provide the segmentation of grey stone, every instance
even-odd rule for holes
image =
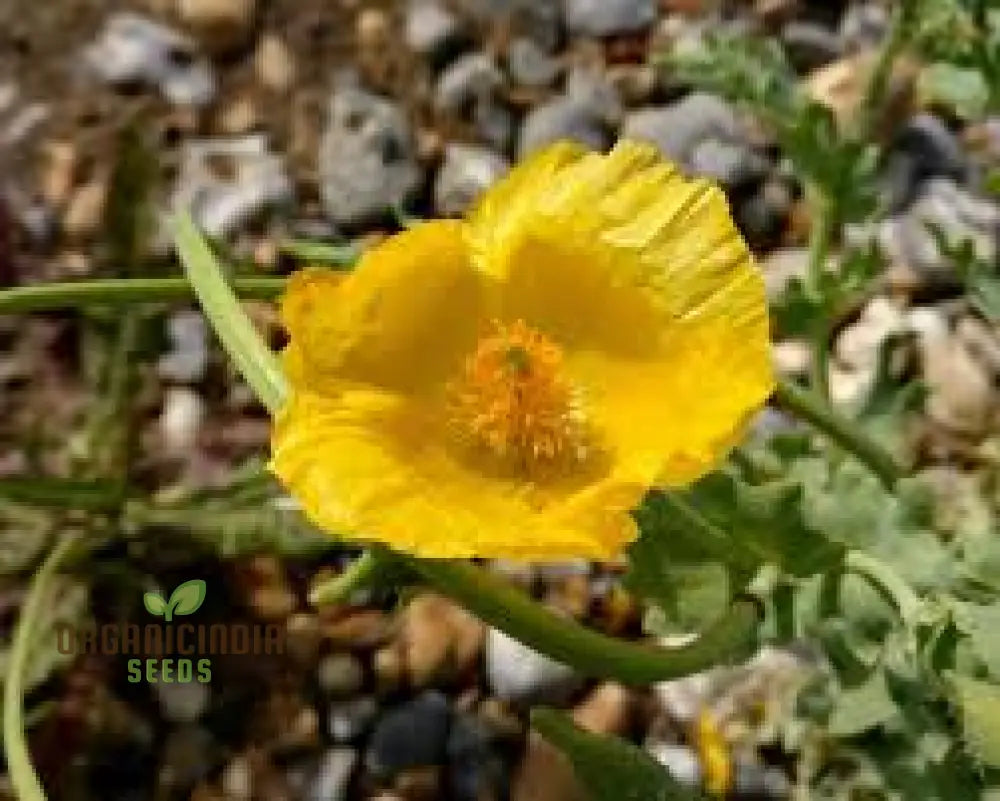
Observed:
[[[506,173],[510,166],[507,160],[489,149],[467,144],[454,143],[446,146],[444,160],[435,181],[434,192],[435,205],[439,215],[456,216],[464,212],[478,196]]]
[[[733,188],[757,181],[767,174],[770,163],[746,144],[726,142],[716,139],[707,139],[696,146],[690,154],[687,164],[692,174],[713,179],[726,188]]]
[[[367,768],[379,778],[387,778],[413,767],[443,764],[445,758],[447,741],[451,718],[449,699],[438,691],[425,691],[410,701],[386,712],[378,721],[370,737],[366,760]]]
[[[844,51],[843,44],[837,33],[820,24],[803,20],[792,20],[782,27],[781,40],[789,60],[795,68],[801,72],[808,72],[831,62],[841,57]]]
[[[248,136],[191,140],[184,143],[180,172],[172,198],[172,207],[188,209],[199,226],[211,236],[222,237],[230,236],[262,213],[287,206],[293,195],[292,185],[282,157],[272,152],[266,134],[254,134]],[[169,230],[160,233],[170,241]],[[220,165],[226,165],[225,173],[220,171]]]
[[[86,66],[102,80],[113,85],[139,84],[156,87],[168,101],[177,104],[203,106],[211,102],[216,90],[215,78],[210,62],[198,54],[193,40],[163,25],[131,12],[120,12],[110,16],[95,42],[85,47],[84,58]]]
[[[212,769],[214,760],[218,751],[218,745],[210,732],[200,726],[187,724],[176,728],[168,733],[162,748],[162,758],[158,779],[163,786],[176,788],[189,787],[205,779]]]
[[[507,48],[506,63],[508,72],[515,83],[523,86],[542,88],[551,86],[561,71],[561,64],[531,37],[521,36],[512,40]]]
[[[779,769],[745,761],[738,761],[734,764],[732,793],[736,798],[742,797],[784,799],[788,798],[791,787],[788,777]]]
[[[621,121],[624,111],[621,98],[617,88],[604,71],[591,67],[577,67],[570,72],[567,78],[565,94],[590,109],[594,116],[610,126],[617,126]]]
[[[878,2],[866,2],[850,5],[842,16],[839,28],[839,35],[844,46],[848,51],[856,52],[872,48],[880,45],[888,31],[890,22],[889,13],[885,5]]]
[[[330,101],[327,124],[321,138],[318,161],[321,196],[325,210],[333,222],[342,225],[357,225],[373,220],[404,204],[419,188],[422,175],[416,160],[411,127],[402,110],[389,100],[352,86],[345,85],[336,90]]]
[[[331,653],[321,659],[317,668],[317,680],[321,690],[331,695],[347,696],[358,691],[362,686],[364,679],[364,668],[354,655],[347,653]]]
[[[612,140],[612,135],[608,125],[588,104],[570,96],[559,96],[534,108],[525,118],[519,134],[518,154],[521,159],[543,146],[562,139],[571,139],[592,148],[602,150],[609,146]]]
[[[407,7],[404,29],[404,37],[407,44],[414,52],[426,57],[434,57],[449,49],[462,36],[461,23],[457,16],[437,0],[411,0]]]
[[[569,666],[555,661],[527,646],[497,629],[491,629],[488,634],[485,649],[485,661],[488,684],[493,693],[503,700],[526,704],[545,703],[561,704],[582,685],[582,678]]]
[[[358,754],[354,749],[346,747],[338,747],[327,750],[321,758],[314,776],[307,786],[304,795],[305,801],[345,801],[351,778],[358,760]]]
[[[208,360],[207,337],[207,327],[203,316],[200,312],[185,310],[171,315],[167,322],[169,338],[171,342],[171,350],[158,360],[157,371],[161,378],[184,383],[193,383],[201,380],[204,376]]]
[[[702,779],[702,769],[698,756],[693,749],[685,745],[655,742],[656,743],[647,743],[646,748],[650,755],[666,769],[676,781],[687,786],[698,786]]]
[[[487,54],[478,52],[464,55],[447,67],[442,73],[435,88],[435,107],[441,112],[457,116],[472,124],[479,136],[486,142],[499,149],[506,149],[509,145],[514,126],[513,116],[500,100],[499,91],[505,79],[494,58]]]
[[[644,29],[652,25],[656,18],[656,4],[654,0],[566,0],[566,20],[569,30],[574,33],[595,36],[607,36],[631,33]]]
[[[906,152],[913,157],[919,168],[919,172],[922,177],[940,175],[962,178],[966,168],[966,161],[962,145],[958,138],[939,118],[926,113],[922,113],[911,118],[898,134],[893,144],[893,150]]]
[[[497,747],[497,735],[482,721],[471,715],[464,714],[456,716],[452,725],[447,744],[448,768],[448,784],[451,798],[457,801],[480,801],[487,798],[508,798],[508,770]]]
[[[513,31],[529,36],[551,52],[557,48],[562,37],[563,17],[563,0],[454,0],[462,12],[481,22],[490,22],[510,25]]]
[[[622,130],[622,137],[651,142],[658,146],[664,156],[674,161],[686,164],[691,153],[698,144],[708,139],[715,139],[725,142],[742,142],[744,138],[744,128],[732,107],[719,97],[707,93],[695,92],[674,103],[662,106],[650,106],[632,112],[625,117]]]
[[[200,719],[207,709],[211,698],[211,691],[208,685],[197,681],[185,682],[167,682],[161,681],[154,684],[155,694],[163,716],[167,720],[174,723],[192,723]]]
[[[379,709],[377,700],[370,696],[360,696],[351,699],[332,703],[328,706],[327,715],[327,724],[330,737],[334,742],[351,742],[367,731],[378,714]]]

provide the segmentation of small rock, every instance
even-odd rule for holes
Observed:
[[[205,404],[200,395],[185,387],[171,387],[164,394],[163,407],[158,423],[165,451],[169,454],[180,457],[188,456],[197,443],[198,432],[206,415]]]
[[[261,214],[288,204],[292,197],[292,187],[282,157],[271,152],[266,134],[256,134],[239,137],[189,140],[184,143],[181,170],[172,198],[172,207],[189,208],[195,220],[207,234],[218,237],[229,236]]]
[[[397,105],[383,98],[354,87],[344,86],[335,92],[330,101],[327,125],[320,142],[319,165],[320,193],[325,210],[335,224],[358,225],[378,218],[394,209],[402,207],[419,186],[422,174],[416,162],[413,136],[405,115]]]
[[[113,85],[142,84],[158,88],[168,101],[180,105],[205,106],[211,101],[215,93],[215,77],[208,61],[197,55],[194,41],[162,25],[130,12],[120,12],[110,16],[97,40],[85,49],[84,58],[86,65],[102,80]]]
[[[738,797],[780,799],[788,799],[791,788],[791,783],[786,775],[778,769],[740,760],[733,765],[733,780],[732,793]]]
[[[997,412],[996,396],[991,378],[957,337],[949,335],[945,337],[925,336],[921,337],[921,350],[923,358],[923,378],[929,390],[926,406],[928,417],[957,434],[978,438],[986,433]]]
[[[396,690],[402,682],[404,676],[405,664],[401,648],[390,646],[376,651],[373,657],[373,667],[379,691],[387,694]]]
[[[554,661],[523,644],[498,629],[491,629],[487,637],[486,648],[486,668],[488,683],[493,693],[504,700],[527,704],[546,703],[557,704],[564,701],[582,685],[582,679],[571,667]]]
[[[659,87],[659,79],[656,68],[646,64],[617,64],[609,67],[607,74],[608,81],[614,88],[625,105],[636,106],[648,103]]]
[[[621,734],[627,730],[631,711],[631,697],[626,687],[613,682],[606,682],[597,687],[573,710],[572,717],[577,726],[598,734]]]
[[[561,63],[548,53],[533,38],[522,36],[511,41],[507,48],[506,63],[508,72],[515,83],[524,86],[539,88],[551,86],[561,71]]]
[[[379,719],[369,740],[366,763],[371,772],[381,778],[389,778],[408,768],[443,764],[451,716],[450,704],[446,696],[436,691],[425,691],[410,701],[387,712]]]
[[[744,141],[744,130],[734,110],[722,99],[707,93],[695,92],[674,103],[663,106],[648,107],[632,112],[624,118],[622,137],[650,142],[658,146],[666,158],[686,165],[691,154],[698,145],[707,139],[715,139],[722,142],[740,143]]]
[[[708,139],[698,144],[689,155],[688,165],[692,174],[712,179],[728,189],[732,189],[758,181],[768,173],[770,163],[747,145],[730,143],[714,139]]]
[[[289,49],[284,39],[278,33],[268,33],[261,37],[256,51],[254,63],[257,78],[262,86],[277,93],[284,93],[294,85],[296,74],[296,68],[294,56]]]
[[[335,702],[328,705],[327,722],[330,738],[335,742],[351,742],[366,732],[378,714],[379,709],[377,700],[370,696],[361,696],[348,700]]]
[[[812,351],[809,343],[801,340],[786,340],[773,343],[772,352],[774,363],[779,373],[787,377],[804,377],[809,375],[812,362]]]
[[[633,33],[650,27],[656,20],[656,4],[654,0],[567,0],[565,9],[567,25],[570,31],[576,34],[602,37]]]
[[[239,755],[228,764],[223,772],[220,782],[221,788],[226,798],[232,801],[250,801],[253,795],[254,785],[254,771],[249,759]]]
[[[501,799],[507,797],[509,783],[506,764],[496,748],[497,734],[480,720],[469,715],[458,715],[453,722],[447,744],[449,790],[454,801],[481,801],[485,799]]]
[[[956,338],[964,345],[971,355],[995,377],[1000,376],[1000,340],[996,327],[991,327],[977,317],[966,316],[958,321],[955,332]]]
[[[514,124],[512,114],[500,100],[499,91],[503,85],[503,76],[492,55],[478,52],[461,56],[443,71],[435,88],[435,107],[438,112],[456,117],[472,125],[480,138],[497,149],[504,150],[509,146]]]
[[[351,778],[358,760],[358,754],[353,748],[337,747],[326,751],[320,761],[315,775],[305,792],[305,801],[346,801]]]
[[[41,180],[41,195],[47,203],[53,206],[61,206],[69,197],[73,187],[77,161],[77,149],[74,143],[70,141],[55,141],[50,143],[44,148],[45,164]]]
[[[578,99],[562,95],[534,108],[524,120],[519,136],[518,155],[522,159],[541,147],[563,139],[570,139],[597,150],[604,150],[611,144],[612,136],[608,125],[594,109]]]
[[[77,188],[69,199],[62,222],[63,233],[71,240],[78,241],[88,239],[98,233],[103,223],[103,216],[107,194],[107,181],[102,178],[97,178]]]
[[[700,785],[702,778],[702,771],[700,761],[695,751],[686,745],[663,743],[648,743],[645,748],[653,758],[663,766],[678,783],[692,787]]]
[[[795,203],[792,190],[784,180],[768,179],[751,196],[738,204],[735,213],[738,226],[753,251],[770,251],[779,246],[788,227]]]
[[[886,7],[878,2],[851,3],[841,18],[839,30],[840,39],[848,51],[853,52],[871,49],[880,45],[887,34],[890,23],[889,13]]]
[[[253,33],[256,13],[256,0],[177,0],[177,12],[181,21],[204,46],[213,53],[225,53],[245,45]]]
[[[348,696],[358,691],[362,686],[364,679],[364,670],[359,660],[350,653],[332,653],[322,658],[317,669],[317,678],[320,689],[327,694],[335,696]]]
[[[161,378],[182,383],[194,383],[200,381],[204,376],[208,361],[207,329],[204,317],[199,311],[183,310],[172,314],[167,321],[168,335],[172,349],[157,362],[157,371]]]
[[[429,59],[434,66],[441,66],[461,42],[463,36],[461,24],[456,15],[436,0],[410,0],[407,8],[404,27],[404,38],[409,48],[419,55]]]
[[[415,598],[407,606],[402,619],[400,641],[411,684],[416,687],[424,686],[444,672],[463,673],[474,665],[480,652],[485,634],[485,627],[482,622],[442,596],[428,593]]]
[[[522,761],[514,775],[510,797],[512,801],[587,801],[589,796],[585,788],[579,783],[572,765],[564,753],[533,731],[529,736]]]
[[[436,179],[434,187],[434,195],[437,212],[445,216],[456,216],[462,214],[480,194],[505,174],[510,168],[509,162],[501,156],[488,149],[472,145],[455,143],[446,145],[444,159]]]
[[[211,733],[200,726],[188,724],[172,729],[167,735],[162,748],[162,760],[159,770],[158,780],[163,786],[173,788],[187,788],[205,779],[213,769],[218,747]],[[186,686],[161,684],[156,686]],[[190,686],[205,686],[195,684]]]
[[[825,65],[843,56],[843,45],[838,35],[821,24],[803,20],[795,20],[787,23],[782,29],[781,40],[790,62],[800,72],[808,72]]]
[[[869,393],[876,379],[881,347],[889,336],[902,330],[904,326],[904,317],[901,311],[886,298],[879,297],[872,300],[865,308],[857,321],[843,330],[837,339],[834,349],[838,364],[834,365],[831,374],[831,395],[836,402],[855,403]]]
[[[672,720],[682,725],[693,722],[718,683],[722,674],[722,670],[711,670],[694,674],[678,679],[658,683],[653,686],[654,695]]]
[[[347,648],[358,650],[372,648],[385,642],[390,636],[392,629],[390,617],[379,609],[361,607],[347,610],[342,614],[338,613],[334,619],[322,619],[322,635],[335,647]]]

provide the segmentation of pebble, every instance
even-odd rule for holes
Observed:
[[[793,20],[784,25],[781,32],[781,40],[787,56],[793,67],[801,73],[808,72],[825,65],[841,57],[844,51],[842,40],[837,33],[818,23],[805,20]]]
[[[467,672],[477,661],[485,635],[485,625],[475,617],[442,596],[427,593],[414,598],[407,606],[403,614],[399,639],[411,685],[421,688],[444,674],[461,674]]]
[[[571,139],[596,150],[604,150],[611,144],[612,134],[602,115],[585,102],[571,96],[560,96],[535,107],[525,118],[519,134],[518,155],[522,159],[534,151],[544,146],[563,139]]]
[[[655,742],[656,743],[647,743],[646,748],[650,755],[666,769],[677,782],[687,786],[699,786],[702,779],[702,769],[698,755],[693,749],[685,745]]]
[[[851,52],[866,50],[880,45],[888,30],[890,23],[889,13],[886,7],[879,2],[851,3],[840,18],[839,35],[846,49]]]
[[[462,214],[480,194],[508,172],[510,164],[504,157],[487,148],[459,143],[452,143],[445,147],[444,159],[434,183],[434,199],[438,214],[445,216],[454,216]]]
[[[296,68],[295,59],[287,44],[280,34],[274,33],[267,33],[261,37],[256,50],[254,61],[255,75],[262,86],[276,93],[284,93],[294,85],[296,77]]]
[[[428,690],[409,701],[385,712],[377,722],[369,740],[366,761],[367,768],[379,778],[389,778],[409,768],[422,766],[443,764],[444,760],[451,717],[450,700],[440,692]]]
[[[256,0],[177,0],[177,13],[180,20],[207,49],[214,53],[227,53],[246,44],[253,33],[256,14]]]
[[[493,55],[479,52],[462,55],[443,71],[435,87],[435,108],[440,113],[453,116],[473,126],[478,136],[485,142],[500,150],[507,150],[514,130],[514,120],[510,110],[500,101],[499,92],[505,81]]]
[[[192,310],[184,310],[172,313],[167,322],[167,332],[171,350],[160,358],[157,364],[157,373],[161,378],[182,383],[196,383],[204,377],[208,362],[207,327],[204,317],[200,312]]]
[[[253,795],[254,785],[253,767],[249,759],[243,756],[238,756],[228,763],[220,780],[220,786],[225,797],[231,801],[250,801]]]
[[[947,429],[958,434],[978,439],[986,434],[997,412],[997,405],[992,378],[958,338],[950,335],[925,335],[921,337],[920,347],[923,365],[923,379],[929,391],[925,409],[929,417]]]
[[[69,198],[62,221],[62,231],[72,242],[90,239],[102,229],[104,210],[108,192],[107,180],[100,176],[78,187]]]
[[[485,652],[487,680],[491,691],[502,700],[525,704],[558,704],[563,702],[581,686],[583,680],[571,667],[548,658],[497,629],[491,629],[487,636]]]
[[[631,697],[627,688],[614,682],[606,682],[593,689],[582,702],[574,708],[572,715],[575,725],[598,734],[622,734],[627,730],[631,714]]]
[[[325,211],[335,224],[354,226],[375,220],[404,205],[419,186],[422,174],[415,160],[415,149],[411,128],[403,111],[393,102],[355,87],[341,86],[330,99],[327,123],[321,138],[318,160],[320,193]]]
[[[189,724],[172,729],[167,735],[162,748],[162,754],[158,780],[163,786],[175,788],[189,787],[205,779],[213,768],[213,763],[218,747],[211,733],[204,728]]]
[[[791,783],[786,775],[779,769],[772,767],[766,767],[756,763],[737,760],[733,767],[733,779],[732,794],[738,797],[781,799],[787,799],[791,790]]]
[[[320,660],[317,670],[317,679],[320,689],[325,693],[332,696],[348,696],[358,691],[362,686],[364,679],[364,669],[359,659],[350,653],[332,653],[325,656]]]
[[[988,325],[982,320],[976,317],[965,316],[956,324],[955,335],[977,361],[995,377],[1000,376],[1000,339],[996,328]]]
[[[567,27],[572,33],[602,37],[633,33],[648,28],[655,22],[657,13],[655,0],[566,0],[565,10]]]
[[[213,99],[216,86],[214,73],[208,60],[198,55],[194,41],[167,27],[134,13],[120,12],[110,16],[95,42],[86,47],[84,53],[85,65],[103,81],[118,86],[139,83],[157,88],[169,102],[179,105],[205,106]]]
[[[510,797],[511,801],[588,801],[589,795],[577,779],[573,768],[567,757],[559,750],[535,732],[531,732],[528,738],[524,756],[513,777]]]
[[[164,392],[163,406],[158,420],[158,424],[165,453],[182,458],[188,456],[196,445],[199,431],[207,413],[204,402],[200,395],[185,387],[171,387]]]
[[[189,140],[184,143],[180,171],[171,200],[172,208],[188,208],[197,224],[209,235],[219,237],[230,236],[253,219],[267,211],[282,208],[291,202],[293,190],[283,158],[270,150],[270,143],[265,133],[245,136]],[[228,165],[225,174],[220,171],[219,164]]]
[[[433,66],[440,66],[460,43],[463,36],[461,23],[458,17],[437,0],[410,0],[407,7],[404,26],[404,39],[408,47],[416,53],[430,60]]]
[[[497,734],[478,718],[467,714],[456,715],[450,731],[447,744],[448,770],[447,778],[451,798],[455,801],[481,801],[485,799],[499,799],[507,797],[509,783],[506,764],[496,748]]]
[[[674,103],[661,106],[651,106],[636,110],[626,115],[623,123],[622,137],[654,143],[668,159],[686,165],[693,150],[702,142],[708,139],[715,139],[724,142],[740,143],[744,141],[744,129],[736,113],[728,103],[717,96],[701,92],[695,92]]]
[[[521,36],[512,40],[507,47],[506,60],[507,71],[514,82],[522,86],[537,88],[543,88],[551,86],[559,75],[562,69],[560,61],[551,55],[531,37]]]
[[[734,189],[758,181],[766,175],[771,164],[746,144],[725,142],[717,139],[709,139],[700,143],[692,150],[687,164],[692,174],[712,179],[728,189]]]
[[[316,773],[305,792],[305,801],[346,801],[351,778],[358,760],[358,754],[354,749],[342,746],[327,750],[320,760]]]
[[[379,708],[377,700],[370,696],[361,696],[347,700],[334,702],[329,705],[327,711],[327,725],[330,738],[335,742],[351,742],[367,731],[378,714]]]
[[[45,164],[40,182],[41,186],[40,192],[43,199],[52,206],[61,206],[69,197],[73,187],[78,155],[76,145],[70,141],[54,141],[47,144],[43,149]]]

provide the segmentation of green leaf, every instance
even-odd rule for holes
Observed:
[[[253,326],[241,307],[232,289],[224,280],[221,269],[188,213],[182,212],[175,217],[175,232],[177,249],[202,308],[236,367],[260,400],[272,413],[279,410],[288,394],[287,383],[278,361]]]
[[[617,738],[600,736],[577,728],[565,714],[551,709],[540,708],[531,711],[532,726],[550,742],[564,752],[573,765],[582,786],[587,790],[592,801],[694,801],[704,798],[701,794],[680,784],[658,763],[638,747]]]
[[[960,632],[968,638],[967,645],[995,680],[1000,681],[1000,601],[987,605],[968,603],[956,600],[951,603],[954,621]]]
[[[990,92],[988,84],[980,71],[972,68],[965,68],[946,62],[937,62],[924,67],[918,75],[916,88],[921,106],[940,105],[951,111],[957,116],[966,120],[974,120],[982,117],[989,102]]]
[[[143,595],[143,602],[146,609],[149,613],[155,616],[162,617],[166,614],[167,608],[167,602],[158,594],[154,592],[148,592]]]
[[[861,734],[874,728],[888,724],[898,717],[899,711],[897,705],[890,695],[884,672],[877,668],[864,683],[857,687],[842,690],[837,699],[836,704],[827,723],[828,732],[835,737],[849,737]]]
[[[991,768],[1000,768],[1000,687],[995,684],[955,675],[950,680],[955,693],[955,701],[961,715],[967,746],[980,763]]]
[[[191,615],[201,607],[206,595],[206,583],[198,578],[180,584],[172,593],[168,604],[168,608],[172,614],[181,615]]]

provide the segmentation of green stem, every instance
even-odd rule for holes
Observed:
[[[838,225],[833,205],[821,190],[814,188],[810,191],[813,217],[810,235],[807,280],[807,288],[813,300],[822,303],[822,282],[830,249]],[[829,335],[830,320],[820,319],[811,333],[812,367],[812,384],[816,392],[824,399],[829,399]]]
[[[920,613],[921,601],[919,597],[905,580],[887,564],[865,552],[854,550],[848,552],[845,559],[845,569],[866,579],[896,610],[904,624],[911,627],[917,622]]]
[[[77,480],[53,478],[29,478],[8,477],[0,479],[0,497],[13,502],[37,507],[57,509],[77,509],[95,512],[110,512],[117,509],[119,501],[119,490],[116,483],[105,480]]]
[[[755,647],[759,608],[754,601],[738,601],[727,614],[689,645],[668,649],[610,638],[547,609],[502,579],[468,563],[446,560],[406,559],[408,566],[426,579],[440,591],[459,603],[481,619],[552,659],[562,662],[589,676],[615,679],[630,684],[643,684],[686,676],[725,662],[735,661],[749,656]]]
[[[119,306],[145,302],[180,302],[194,300],[195,292],[190,282],[185,277],[166,278],[103,279],[22,286],[0,291],[0,314],[10,314],[101,305],[108,306]],[[279,277],[244,277],[232,279],[232,288],[240,298],[266,300],[275,298],[282,293],[286,279]]]
[[[50,584],[65,558],[79,542],[78,536],[68,536],[56,545],[37,572],[26,596],[14,636],[5,678],[3,713],[3,741],[8,771],[15,795],[21,801],[46,801],[45,792],[34,769],[26,742],[23,704],[25,691],[24,681],[33,638],[38,622],[43,617],[43,607],[47,603]]]
[[[786,381],[780,381],[773,397],[784,407],[817,428],[871,469],[890,491],[900,479],[904,477],[905,472],[896,462],[893,456],[880,445],[869,437],[852,421],[840,415],[815,395]]]
[[[316,585],[310,594],[309,599],[310,603],[315,606],[329,605],[343,602],[348,599],[355,590],[369,583],[382,566],[381,552],[372,549],[364,552],[340,575]]]
[[[339,267],[349,267],[359,258],[359,247],[349,244],[332,244],[293,240],[280,243],[279,247],[280,251],[301,261],[328,264]]]
[[[856,115],[854,135],[857,141],[866,142],[872,138],[882,110],[895,61],[905,47],[911,31],[913,19],[917,4],[914,0],[902,0],[894,12],[891,28],[883,43],[869,78]]]

